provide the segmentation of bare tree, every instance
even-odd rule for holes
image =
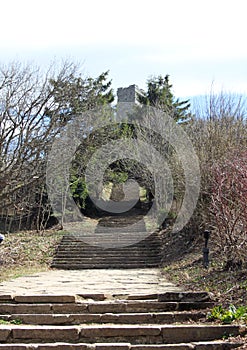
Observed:
[[[46,222],[49,215],[49,207],[45,187],[45,174],[47,155],[56,134],[60,132],[62,127],[72,118],[74,104],[78,101],[83,91],[83,100],[80,100],[80,108],[87,107],[89,102],[85,96],[90,96],[92,105],[96,103],[98,94],[103,101],[105,91],[109,100],[112,96],[109,90],[109,84],[104,84],[107,72],[96,79],[88,78],[82,79],[79,65],[65,61],[60,66],[55,61],[45,73],[40,68],[29,64],[25,65],[16,62],[0,67],[0,120],[1,124],[0,135],[0,214],[5,221],[4,230],[11,227],[20,228],[24,222],[28,227],[39,228]]]
[[[225,178],[224,171],[228,165],[232,173],[234,168],[233,163],[237,166],[240,161],[236,155],[241,155],[246,148],[247,144],[247,131],[246,126],[247,108],[246,101],[243,96],[223,92],[216,94],[212,93],[199,101],[194,109],[194,113],[195,117],[192,123],[186,126],[186,130],[192,141],[200,161],[201,175],[201,193],[197,208],[192,218],[191,226],[194,232],[210,228],[215,234],[215,241],[217,246],[220,246],[221,251],[226,253],[226,244],[228,232],[232,231],[232,238],[238,236],[239,227],[232,225],[237,216],[237,197],[231,199],[235,208],[232,212],[231,220],[228,216],[229,226],[227,230],[222,226],[227,223],[220,222],[219,216],[223,220],[223,215],[222,210],[229,214],[231,210],[228,206],[233,188],[229,190],[225,197],[224,208],[219,211],[220,206],[224,204],[216,191],[220,192],[224,189],[223,185],[217,184],[217,180]],[[243,166],[241,171],[230,174],[237,182],[241,183],[241,179],[237,180],[236,179],[244,168]],[[235,154],[236,162],[232,161]],[[242,175],[245,176],[245,170]],[[221,238],[225,235],[225,239]]]

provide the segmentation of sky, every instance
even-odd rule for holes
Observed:
[[[33,63],[45,66],[55,59],[68,59],[82,64],[84,74],[94,77],[108,70],[115,92],[118,87],[126,87],[134,83],[145,89],[147,80],[153,76],[169,74],[175,96],[181,98],[208,94],[212,88],[216,92],[221,90],[234,93],[247,94],[247,48],[246,39],[247,27],[246,14],[247,4],[246,0],[168,0],[120,0],[0,0],[0,63],[8,63],[14,60]]]

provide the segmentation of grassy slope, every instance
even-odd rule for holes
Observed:
[[[58,243],[61,239],[63,231],[50,230],[40,233],[33,231],[28,231],[17,233],[7,234],[4,241],[0,246],[0,270],[1,268],[0,281],[1,281],[20,276],[29,273],[48,270],[55,250]]]
[[[186,290],[192,290],[196,291],[203,290],[213,293],[214,297],[219,303],[226,307],[232,304],[236,306],[246,305],[247,295],[247,271],[246,269],[235,271],[225,271],[223,267],[223,256],[213,251],[212,247],[210,247],[210,264],[208,269],[203,268],[202,250],[204,242],[200,238],[189,245],[182,236],[181,241],[175,239],[166,244],[166,249],[170,254],[170,259],[165,259],[162,271],[170,281],[182,287]],[[179,256],[175,253],[179,251],[180,252]],[[169,245],[171,250],[169,252]]]

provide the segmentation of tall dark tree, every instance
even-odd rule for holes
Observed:
[[[189,111],[190,105],[189,100],[179,101],[179,99],[175,97],[172,91],[172,85],[169,81],[169,74],[164,77],[160,76],[150,78],[147,82],[147,91],[143,91],[143,95],[139,95],[139,102],[145,105],[149,105],[155,107],[160,108],[166,112],[170,113],[173,118],[174,118],[176,122],[182,122],[187,121],[192,117]]]
[[[54,92],[54,97],[55,101],[60,105],[60,111],[59,113],[60,117],[65,117],[65,119],[69,119],[69,116],[75,115],[81,113],[85,111],[90,110],[99,106],[111,103],[114,99],[113,91],[111,88],[111,82],[108,78],[109,71],[104,72],[95,78],[88,77],[83,79],[80,73],[74,72],[69,76],[67,80],[62,80],[58,77],[57,79],[51,79],[50,82],[52,88]]]

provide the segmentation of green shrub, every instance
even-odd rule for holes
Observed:
[[[234,321],[243,321],[247,324],[247,306],[242,306],[237,308],[233,305],[230,305],[228,309],[224,309],[221,304],[220,306],[215,306],[209,313],[207,316],[208,321],[209,320],[219,320],[223,323],[225,324],[229,324],[233,322]]]

